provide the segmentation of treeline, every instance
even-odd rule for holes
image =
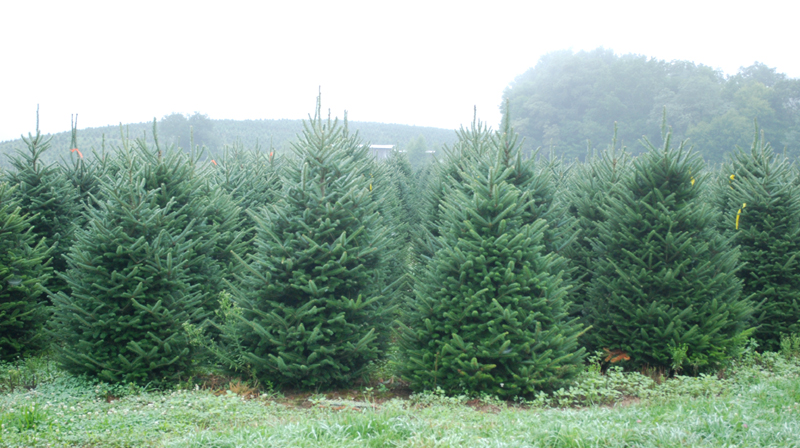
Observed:
[[[258,145],[266,150],[271,148],[279,152],[290,152],[292,139],[303,130],[303,120],[214,120],[201,113],[186,115],[174,113],[158,119],[157,133],[162,144],[166,146],[171,144],[183,148],[204,147],[204,154],[211,159],[221,157],[226,149],[234,146],[251,148]],[[349,122],[352,132],[358,131],[366,143],[397,145],[398,149],[408,151],[409,160],[416,168],[433,158],[427,151],[433,151],[445,144],[453,144],[455,139],[453,130],[428,127],[367,122]],[[86,153],[109,151],[119,147],[124,139],[131,140],[144,137],[152,140],[153,132],[152,123],[135,123],[122,125],[80,129],[80,145]],[[71,147],[71,132],[53,134],[50,146],[62,152],[53,151],[42,155],[49,162],[62,161]],[[24,142],[20,139],[0,143],[0,166],[8,166],[6,155],[13,154],[16,149],[24,146]]]
[[[630,368],[689,374],[717,371],[739,355],[749,337],[768,350],[778,349],[784,336],[799,332],[800,179],[796,167],[774,152],[757,131],[748,150],[739,149],[719,169],[709,169],[698,154],[663,126],[658,145],[645,140],[641,155],[634,157],[616,142],[576,163],[527,154],[507,115],[497,132],[476,121],[456,133],[455,143],[442,148],[440,161],[414,171],[405,153],[395,152],[386,162],[377,162],[349,123],[323,117],[319,102],[313,119],[306,121],[289,154],[234,148],[215,161],[146,139],[124,140],[105,157],[93,158],[75,150],[64,165],[42,162],[50,143],[37,132],[14,157],[0,184],[0,357],[8,359],[49,348],[64,369],[112,382],[166,384],[184,379],[200,368],[220,369],[282,388],[320,389],[351,386],[370,366],[394,352],[392,370],[417,390],[441,388],[448,393],[486,393],[505,398],[523,397],[569,385],[589,353],[601,352],[605,361]]]
[[[612,50],[600,48],[589,52],[558,51],[543,56],[534,67],[515,79],[504,93],[504,99],[510,103],[515,128],[526,138],[528,148],[551,147],[559,154],[569,159],[584,156],[588,147],[595,147],[610,139],[609,130],[617,123],[619,140],[632,147],[644,136],[655,141],[659,135],[662,111],[666,107],[675,138],[687,139],[708,162],[719,163],[737,145],[745,147],[750,143],[754,119],[758,122],[778,151],[794,158],[800,155],[800,79],[790,78],[760,63],[741,68],[737,74],[728,76],[710,67],[686,61],[665,61],[632,54],[617,56]]]

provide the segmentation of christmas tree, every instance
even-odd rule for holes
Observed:
[[[761,306],[756,314],[758,327],[755,336],[760,347],[769,350],[778,351],[782,334],[800,333],[800,259],[800,188],[795,181],[796,175],[790,162],[784,157],[776,155],[757,128],[752,147],[748,150],[737,148],[730,161],[723,166],[724,176],[717,189],[723,219],[720,224],[724,232],[733,237],[733,244],[740,246],[742,266],[738,273],[743,282],[743,295]]]
[[[515,169],[507,167],[498,153],[475,156],[458,174],[463,181],[461,188],[452,188],[444,195],[438,249],[415,286],[416,300],[412,302],[400,332],[400,343],[405,360],[401,367],[402,375],[415,390],[441,388],[448,393],[487,393],[506,398],[531,395],[534,391],[559,387],[579,371],[584,352],[576,346],[580,327],[567,317],[566,288],[553,267],[554,256],[545,254],[543,239],[547,226],[543,218],[529,224],[524,221],[533,201],[530,191],[522,191],[510,183]]]
[[[51,245],[52,266],[55,272],[63,272],[66,268],[66,261],[63,256],[67,251],[73,239],[72,234],[79,225],[82,210],[79,193],[66,177],[58,165],[45,162],[41,156],[50,149],[50,139],[43,136],[39,129],[37,110],[36,134],[22,137],[27,149],[19,149],[11,159],[12,170],[5,173],[4,178],[14,188],[13,194],[24,215],[29,215],[37,237],[46,237],[46,244]],[[47,287],[55,293],[64,287],[63,282],[56,277]]]
[[[162,204],[163,190],[146,188],[145,167],[131,168],[115,178],[106,178],[102,186],[102,200],[97,201],[98,208],[87,209],[88,226],[76,232],[75,242],[66,258],[69,268],[62,276],[71,292],[62,291],[52,297],[56,309],[51,325],[57,359],[68,371],[78,374],[88,374],[110,382],[158,383],[177,380],[192,364],[192,351],[183,328],[184,324],[198,324],[205,316],[200,285],[192,282],[190,267],[197,265],[202,257],[197,250],[201,242],[189,238],[197,221],[185,218],[185,211],[172,199]]]
[[[379,295],[386,277],[381,254],[391,248],[389,233],[379,212],[379,202],[372,198],[376,193],[370,177],[371,161],[368,147],[355,135],[349,135],[338,120],[322,119],[318,99],[315,117],[304,123],[304,132],[293,146],[295,157],[287,161],[282,199],[249,215],[257,222],[256,250],[232,292],[241,312],[238,326],[221,326],[220,346],[229,352],[228,359],[242,359],[257,378],[277,385],[304,388],[322,388],[348,385],[363,372],[368,363],[382,355],[384,336],[378,334],[387,330],[391,298]]]
[[[228,193],[231,197],[243,211],[251,210],[255,211],[262,206],[276,202],[280,196],[281,188],[280,173],[282,160],[276,153],[274,148],[263,150],[257,145],[253,148],[248,150],[244,149],[239,142],[231,146],[226,147],[222,157],[218,160],[212,161],[215,184]],[[255,235],[256,222],[244,212],[242,227],[246,232],[242,239],[247,242],[240,250],[244,251],[242,255],[252,253],[253,246],[251,242]]]
[[[573,300],[572,313],[582,319],[591,314],[588,308],[590,304],[587,298],[588,287],[591,283],[597,257],[602,253],[602,247],[595,246],[598,235],[599,224],[605,220],[604,212],[609,195],[613,195],[616,190],[615,186],[624,176],[631,164],[630,156],[624,149],[616,146],[616,133],[612,144],[602,151],[588,153],[584,162],[575,165],[569,179],[569,187],[566,192],[569,205],[569,213],[576,218],[579,232],[575,243],[567,254],[576,270],[574,275],[578,286],[571,296]],[[597,348],[592,342],[594,332],[590,330],[582,338],[582,343],[590,349]]]
[[[662,149],[646,143],[648,151],[636,158],[631,168],[604,199],[603,218],[597,225],[597,236],[591,243],[599,250],[587,299],[588,320],[593,326],[595,344],[609,351],[610,360],[626,359],[629,366],[679,370],[690,367],[695,371],[712,369],[733,355],[749,335],[744,323],[752,311],[751,303],[741,297],[741,282],[736,276],[739,252],[714,228],[719,213],[707,202],[703,192],[706,184],[702,158],[683,143],[676,147],[670,145],[671,136],[666,133]]]
[[[46,345],[42,336],[42,325],[50,314],[46,304],[43,285],[48,281],[50,274],[48,251],[43,238],[38,239],[33,232],[31,217],[22,214],[12,191],[6,183],[0,183],[0,359],[5,361],[33,353]]]
[[[198,285],[201,290],[211,296],[217,295],[223,289],[223,280],[231,278],[231,266],[235,266],[232,252],[243,251],[245,231],[241,209],[234,199],[214,182],[214,166],[210,161],[202,163],[203,152],[185,152],[173,146],[164,147],[159,144],[154,120],[152,143],[144,137],[131,141],[126,138],[107,168],[108,175],[144,181],[145,191],[158,191],[156,198],[157,206],[164,207],[171,202],[177,213],[176,220],[178,226],[187,226],[193,221],[186,237],[196,243],[195,250],[200,256],[187,266],[191,285]],[[213,309],[215,301],[208,301],[209,311]]]

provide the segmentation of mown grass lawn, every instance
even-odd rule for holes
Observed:
[[[0,394],[0,446],[163,447],[356,447],[581,447],[760,446],[785,447],[800,446],[800,362],[775,362],[777,355],[769,363],[755,362],[732,373],[727,380],[712,377],[671,379],[660,385],[629,375],[588,372],[583,379],[583,388],[560,392],[561,402],[606,401],[609,396],[616,397],[614,403],[557,408],[558,395],[526,403],[505,403],[488,398],[445,397],[434,393],[415,395],[408,399],[380,399],[369,389],[361,390],[356,403],[336,401],[317,395],[290,398],[272,395],[248,399],[229,391],[181,390],[124,394],[124,388],[95,383],[54,371],[33,389],[19,388]],[[599,393],[588,393],[586,383]]]

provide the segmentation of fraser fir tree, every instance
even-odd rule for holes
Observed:
[[[554,258],[544,253],[543,239],[546,228],[545,220],[523,223],[532,201],[530,192],[523,192],[508,182],[514,172],[495,155],[467,165],[460,173],[462,188],[449,190],[443,200],[440,246],[415,286],[416,297],[404,321],[411,324],[401,326],[400,342],[405,361],[401,366],[403,377],[417,390],[440,387],[448,393],[486,393],[506,398],[531,395],[534,391],[559,387],[579,371],[584,352],[576,346],[580,327],[567,317],[566,289],[559,273],[553,273]]]
[[[598,234],[593,243],[602,252],[594,262],[595,267],[589,292],[588,321],[592,324],[596,346],[610,351],[616,359],[630,357],[629,365],[637,368],[645,366],[678,370],[691,367],[695,371],[715,368],[735,353],[749,333],[744,323],[752,311],[751,303],[741,297],[741,283],[736,276],[739,253],[716,231],[717,212],[705,199],[703,192],[706,181],[702,159],[683,144],[673,148],[667,133],[662,149],[647,143],[648,151],[636,158],[630,171],[614,187],[613,193],[604,197],[603,220],[597,226]]]
[[[304,123],[304,132],[293,146],[295,157],[287,162],[282,199],[249,215],[258,223],[255,251],[233,292],[241,312],[238,326],[222,326],[221,343],[231,353],[230,357],[246,363],[257,378],[277,385],[304,388],[323,388],[348,385],[362,373],[369,362],[379,358],[388,326],[387,317],[392,310],[385,305],[392,299],[378,295],[386,276],[381,262],[383,252],[391,248],[388,234],[378,210],[379,203],[373,199],[375,187],[371,189],[369,148],[355,135],[349,135],[337,120],[322,120],[318,99],[315,117]]]
[[[511,126],[511,120],[507,108],[500,128],[492,137],[492,154],[496,154],[502,166],[513,169],[507,181],[522,191],[529,194],[531,199],[523,215],[523,224],[532,223],[539,219],[545,219],[547,223],[543,239],[546,253],[554,253],[553,272],[563,271],[567,274],[564,280],[571,284],[572,270],[569,259],[563,256],[577,235],[576,219],[568,213],[568,203],[562,199],[559,190],[563,185],[567,170],[562,161],[551,154],[548,159],[538,157],[538,150],[534,151],[527,157],[523,154],[522,141]]]
[[[733,243],[740,247],[743,266],[737,273],[743,282],[743,295],[761,306],[756,314],[758,328],[754,336],[763,349],[777,351],[780,347],[781,334],[800,334],[800,216],[800,188],[796,182],[796,175],[790,162],[784,157],[776,155],[757,128],[750,151],[737,148],[730,161],[723,166],[724,179],[720,182],[717,191],[723,217],[721,227],[726,234],[733,236]]]
[[[451,190],[464,188],[464,180],[461,175],[468,165],[492,150],[492,132],[484,123],[477,119],[477,110],[475,116],[469,128],[462,128],[457,131],[458,141],[450,147],[445,145],[442,149],[442,157],[437,163],[432,164],[431,177],[422,191],[420,204],[421,210],[421,224],[414,236],[414,240],[417,257],[416,264],[425,265],[438,249],[438,238],[440,234],[441,204],[445,195]]]
[[[196,250],[200,242],[189,238],[197,221],[184,218],[184,212],[174,198],[161,205],[162,189],[148,189],[141,165],[138,171],[131,170],[113,179],[107,178],[103,186],[103,200],[98,202],[98,209],[87,209],[88,227],[76,231],[76,240],[67,257],[69,268],[62,277],[68,284],[70,292],[61,291],[52,298],[56,309],[51,323],[56,355],[62,366],[73,373],[90,375],[111,382],[154,383],[177,380],[192,363],[192,351],[183,328],[183,324],[198,324],[205,316],[202,305],[204,300],[199,284],[192,282],[190,267],[197,264],[202,256]]]
[[[33,232],[30,217],[22,214],[13,197],[13,192],[6,183],[0,182],[0,360],[8,361],[18,356],[24,356],[32,353],[46,345],[42,336],[42,326],[49,314],[43,288],[50,276],[48,249],[43,238],[38,239]]]
[[[255,211],[260,207],[276,202],[280,196],[281,189],[280,172],[282,159],[275,153],[275,149],[271,147],[266,151],[257,146],[249,150],[245,150],[238,142],[230,147],[226,147],[222,158],[213,162],[213,170],[215,177],[215,183],[230,195],[244,211],[250,210]],[[249,242],[255,235],[256,223],[244,212],[242,226],[247,231],[243,239]],[[243,247],[244,253],[251,253],[252,244],[248,244]]]
[[[158,191],[157,206],[164,207],[170,202],[178,214],[175,219],[185,225],[195,221],[186,237],[196,242],[194,249],[200,256],[187,266],[190,285],[199,285],[202,291],[214,296],[221,291],[224,279],[230,278],[233,262],[232,251],[242,251],[245,232],[240,208],[226,191],[217,187],[213,179],[213,164],[200,162],[203,153],[186,153],[172,146],[164,147],[159,144],[154,123],[153,141],[151,145],[144,137],[131,142],[125,138],[108,170],[113,176],[145,181],[143,189],[149,191]],[[214,302],[206,304],[213,308]]]
[[[584,163],[576,164],[569,176],[569,187],[566,192],[569,206],[569,213],[577,219],[578,235],[568,254],[572,264],[576,268],[575,277],[578,286],[572,295],[574,315],[583,318],[592,313],[588,310],[589,304],[587,297],[588,287],[591,283],[597,257],[602,255],[602,248],[594,245],[598,236],[599,224],[605,220],[604,210],[609,198],[616,190],[615,186],[625,174],[631,163],[630,155],[622,148],[616,148],[616,132],[612,144],[602,151],[588,153]],[[582,338],[582,342],[592,348],[597,348],[590,342],[594,332],[590,330]]]
[[[72,241],[72,234],[78,226],[81,210],[79,193],[64,175],[57,164],[46,163],[41,156],[50,148],[50,139],[43,136],[39,131],[38,114],[37,110],[36,134],[22,137],[27,149],[18,151],[11,158],[12,170],[5,173],[5,178],[14,189],[14,196],[23,213],[29,215],[36,235],[46,238],[46,244],[52,247],[51,256],[53,257],[52,266],[56,272],[63,272],[66,268],[66,262],[63,257]],[[57,291],[64,287],[60,279],[54,279],[49,286],[50,291]]]
[[[64,176],[72,185],[75,189],[77,193],[79,201],[83,204],[83,207],[92,206],[92,196],[97,197],[100,193],[100,183],[104,173],[104,154],[99,157],[95,153],[93,158],[90,154],[86,154],[79,148],[77,136],[77,114],[72,121],[71,140],[68,158],[62,156],[62,162],[60,168]],[[83,225],[83,217],[78,217],[75,222],[79,228]]]

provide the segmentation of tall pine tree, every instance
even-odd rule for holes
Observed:
[[[30,216],[22,214],[12,191],[6,183],[0,182],[0,360],[11,360],[18,356],[26,356],[46,346],[42,331],[42,327],[50,312],[45,299],[44,288],[50,276],[48,249],[43,238],[37,238],[33,232]]]
[[[14,189],[14,196],[23,213],[29,215],[37,237],[46,237],[46,243],[51,246],[52,266],[55,272],[63,272],[67,266],[64,255],[68,250],[73,238],[72,234],[79,225],[81,208],[79,192],[66,177],[58,165],[46,162],[42,157],[50,148],[50,139],[40,134],[37,109],[36,133],[23,138],[26,148],[17,150],[15,155],[11,157],[12,170],[5,173],[5,179]],[[51,291],[57,291],[63,288],[64,284],[58,277],[51,281],[48,287]]]
[[[287,162],[282,199],[249,215],[257,222],[256,253],[251,257],[233,294],[241,311],[238,326],[222,326],[221,345],[231,352],[231,357],[244,360],[259,379],[283,386],[306,388],[322,388],[349,385],[362,373],[369,362],[381,356],[388,326],[387,318],[391,310],[385,305],[392,299],[378,294],[386,277],[381,254],[392,246],[384,225],[371,181],[369,148],[355,135],[349,135],[337,120],[321,118],[319,98],[315,116],[305,123],[303,133],[293,147],[295,157]]]
[[[779,350],[781,334],[800,333],[800,224],[800,189],[795,180],[796,175],[790,162],[784,157],[776,155],[757,128],[750,151],[737,148],[729,162],[723,165],[724,178],[717,189],[722,209],[721,227],[726,234],[733,236],[733,242],[740,247],[742,266],[738,273],[743,282],[743,294],[762,306],[756,314],[758,327],[754,336],[762,348],[769,350]]]
[[[158,383],[177,380],[192,364],[192,350],[183,328],[184,324],[198,324],[205,316],[202,305],[205,298],[198,283],[192,283],[191,266],[197,265],[203,256],[196,251],[201,242],[189,238],[197,221],[185,218],[185,212],[174,199],[161,203],[163,190],[146,188],[145,168],[140,166],[138,171],[131,169],[114,178],[106,178],[98,208],[87,210],[87,228],[76,231],[76,240],[66,258],[70,268],[62,276],[69,286],[69,293],[62,291],[52,297],[56,309],[51,325],[57,359],[63,367],[74,373],[91,375],[110,382]]]
[[[530,190],[523,192],[509,182],[515,169],[507,167],[499,153],[477,156],[458,173],[463,185],[449,191],[444,196],[438,249],[415,286],[416,296],[400,330],[400,343],[405,360],[401,367],[403,377],[417,390],[439,387],[449,393],[487,393],[506,398],[531,395],[535,390],[558,388],[579,371],[584,352],[577,345],[579,326],[567,316],[566,289],[560,273],[554,273],[552,255],[546,255],[543,240],[547,226],[543,218],[531,223],[523,222],[533,200]]]
[[[582,319],[591,314],[590,303],[587,299],[588,287],[591,283],[597,257],[602,256],[602,246],[595,246],[600,223],[605,221],[605,209],[610,195],[617,191],[616,185],[631,166],[631,159],[625,149],[616,147],[616,134],[611,145],[601,151],[588,153],[584,163],[576,164],[569,176],[569,187],[566,192],[569,205],[569,213],[577,219],[578,233],[575,244],[567,251],[572,264],[575,268],[576,290],[571,296],[573,300],[572,313]],[[588,331],[582,338],[582,342],[590,349],[598,348],[592,342],[594,331]]]
[[[741,296],[741,281],[736,277],[739,253],[714,227],[719,213],[706,201],[703,193],[707,177],[703,172],[703,159],[683,144],[673,148],[667,133],[663,147],[657,148],[647,142],[648,151],[635,159],[633,167],[614,187],[614,192],[604,198],[603,219],[597,226],[598,235],[592,242],[602,253],[597,258],[588,297],[591,324],[597,346],[608,350],[618,358],[627,355],[631,366],[640,367],[704,370],[715,368],[735,353],[749,333],[744,323],[752,311],[751,303]]]

